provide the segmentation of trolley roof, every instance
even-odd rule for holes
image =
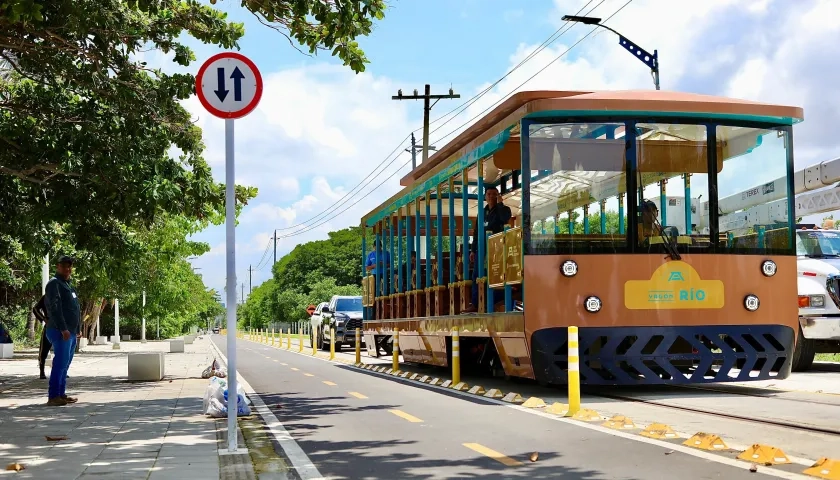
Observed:
[[[515,94],[472,125],[403,178],[400,183],[406,187],[362,218],[362,226],[369,226],[401,207],[413,204],[414,200],[483,158],[490,156],[512,140],[518,144],[518,122],[526,117],[531,119],[609,115],[635,117],[651,116],[664,117],[693,117],[723,120],[766,122],[781,125],[792,125],[804,119],[803,108],[770,104],[739,99],[679,92],[647,90],[622,91],[528,91]],[[488,177],[499,176],[499,172],[493,172],[493,162],[489,162]],[[469,202],[471,217],[479,202]],[[460,199],[455,212],[461,213]]]

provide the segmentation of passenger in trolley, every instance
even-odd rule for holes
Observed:
[[[507,225],[512,216],[511,209],[501,202],[498,190],[494,187],[486,187],[485,194],[484,218],[485,232],[495,234],[503,232],[505,225]],[[477,265],[476,261],[478,244],[478,225],[476,224],[470,246],[469,260],[472,265],[471,277],[472,281],[471,304],[464,312],[473,313],[477,311],[478,301]],[[486,259],[479,259],[477,260],[482,262]]]

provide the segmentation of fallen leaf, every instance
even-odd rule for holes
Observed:
[[[9,471],[14,471],[18,472],[26,468],[25,467],[25,466],[21,464],[17,463],[11,463],[6,466],[6,470]]]
[[[532,462],[536,462],[539,458],[539,456],[538,452],[533,452],[530,456],[530,461]]]
[[[749,471],[754,473],[757,472],[758,468],[758,466],[754,464],[750,467]]]
[[[674,451],[673,450],[665,452],[665,455],[669,455],[674,453]]]
[[[282,404],[277,404],[273,407],[276,408],[284,408]]]
[[[51,442],[56,441],[68,440],[66,436],[46,436],[46,440]]]

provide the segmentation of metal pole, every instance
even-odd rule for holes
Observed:
[[[422,164],[426,165],[428,159],[429,147],[429,121],[431,105],[430,104],[430,97],[431,93],[429,84],[425,84],[424,101],[424,115],[423,134],[422,157]]]
[[[114,302],[115,314],[115,323],[113,349],[116,350],[120,349],[120,344],[119,321],[119,300],[115,298]]]
[[[228,451],[234,453],[237,449],[237,416],[238,408],[236,350],[236,311],[237,307],[235,286],[236,282],[235,255],[235,196],[234,119],[225,119],[226,180],[226,262],[227,284],[227,336],[228,378],[228,416],[227,421]]]
[[[49,253],[47,253],[44,258],[44,263],[42,266],[42,295],[45,295],[46,291],[46,286],[49,280]]]
[[[145,312],[146,298],[146,294],[145,289],[142,294],[142,306],[143,308],[141,326],[141,342],[146,344],[146,327]]]

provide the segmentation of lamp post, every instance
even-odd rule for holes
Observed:
[[[650,68],[656,90],[660,90],[658,53],[655,49],[653,54],[651,54],[615,30],[608,26],[601,24],[602,18],[581,16],[566,15],[561,18],[566,21],[598,26],[610,31],[619,36],[619,44]]]

